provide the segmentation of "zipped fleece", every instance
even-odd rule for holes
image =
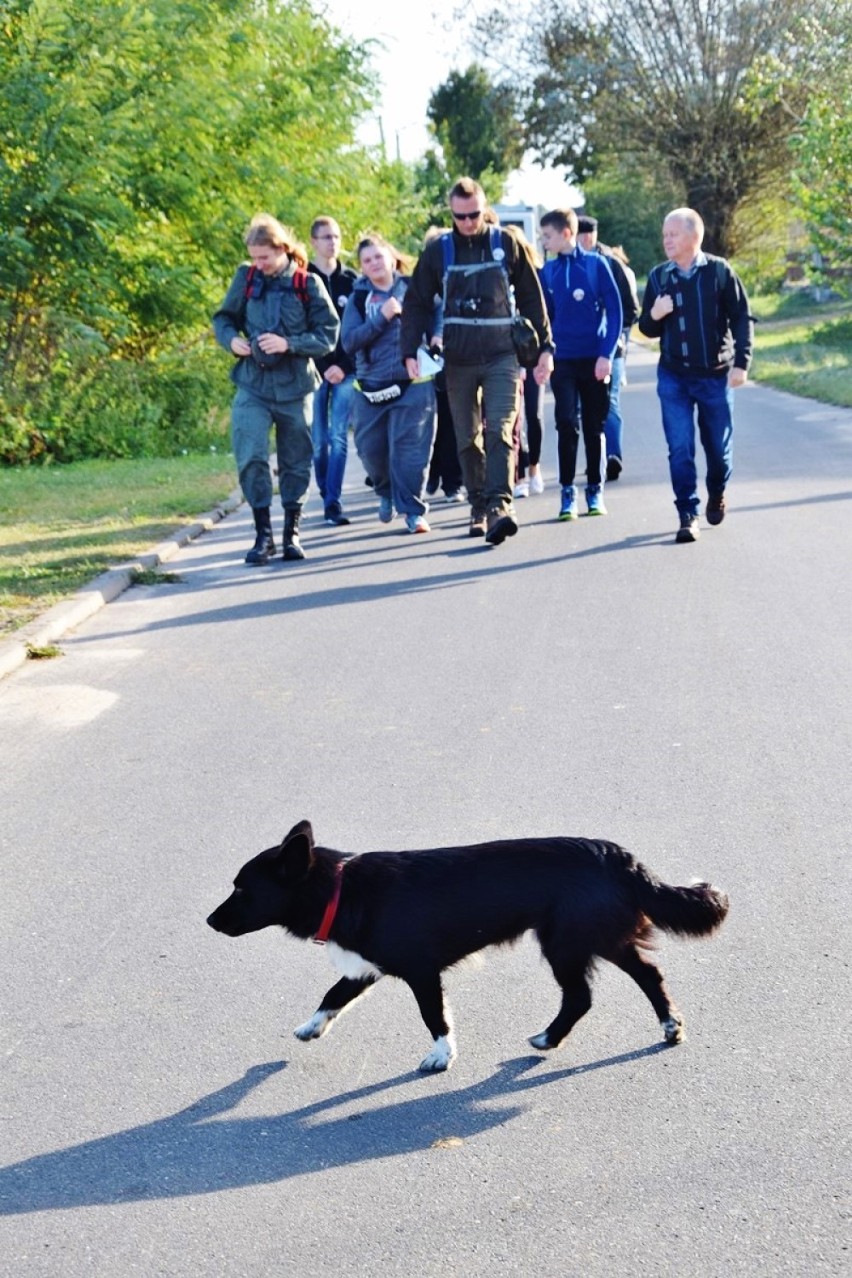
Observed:
[[[545,263],[541,275],[556,348],[556,359],[613,358],[621,338],[623,317],[620,296],[607,260],[603,255],[588,254],[578,245],[571,254],[561,254]],[[592,255],[597,259],[590,264]]]
[[[288,337],[290,348],[273,368],[262,367],[252,356],[236,358],[229,376],[237,386],[268,402],[281,402],[301,398],[315,390],[321,381],[313,360],[333,351],[339,334],[339,323],[335,309],[321,280],[315,274],[307,274],[308,303],[306,307],[293,288],[294,263],[290,262],[287,267],[276,279],[284,287],[263,287],[260,297],[246,297],[246,287],[250,263],[243,263],[237,270],[224,301],[213,317],[213,327],[217,342],[231,354],[230,343],[234,337],[244,336],[251,341],[267,331]]]
[[[333,272],[328,276],[313,262],[309,263],[307,270],[318,277],[326,288],[342,323],[342,316],[358,275],[350,268],[344,266],[338,261]],[[321,376],[331,365],[337,365],[348,375],[354,373],[354,363],[345,351],[339,337],[336,346],[330,354],[314,359]]]

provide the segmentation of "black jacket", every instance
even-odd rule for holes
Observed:
[[[403,358],[414,358],[424,333],[432,331],[435,302],[443,294],[444,254],[440,236],[425,246],[413,273],[403,306],[401,343]],[[500,235],[505,264],[518,312],[532,322],[543,348],[552,351],[553,347],[549,320],[536,268],[526,244],[511,231],[502,228]],[[510,336],[499,328],[485,328],[481,330],[468,330],[463,334],[461,350],[447,348],[445,332],[445,353],[448,364],[457,363],[470,364],[483,362],[504,348],[512,349]],[[490,227],[473,236],[466,236],[453,229],[454,265],[476,265],[491,260]]]
[[[744,285],[726,260],[702,253],[695,271],[688,277],[683,276],[674,262],[668,261],[653,268],[647,281],[638,327],[645,336],[660,339],[660,365],[675,373],[686,376],[724,376],[732,366],[748,370],[751,361],[753,342],[753,322]],[[671,295],[675,305],[673,311],[661,320],[652,319],[650,312],[657,298],[664,293]]]
[[[337,311],[341,324],[344,310],[358,274],[353,270],[344,266],[338,261],[334,271],[328,276],[319,267],[312,262],[308,264],[308,271],[316,275],[323,283]],[[337,365],[348,375],[354,373],[354,364],[350,356],[345,352],[339,339],[335,348],[330,354],[314,360],[321,375],[332,365]]]
[[[623,330],[629,330],[637,320],[640,312],[640,305],[634,279],[625,270],[622,262],[612,252],[608,246],[598,243],[595,250],[606,258],[620,295],[623,319],[622,324]],[[620,356],[625,353],[625,343],[622,335],[615,355]]]

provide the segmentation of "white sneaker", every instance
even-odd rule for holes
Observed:
[[[513,498],[525,498],[530,496],[530,484],[527,479],[523,479],[514,485],[513,490]]]
[[[531,495],[540,495],[544,490],[544,481],[540,471],[535,474],[530,476],[529,483],[529,490]]]

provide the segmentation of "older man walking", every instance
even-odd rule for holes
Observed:
[[[668,261],[653,268],[649,276],[638,326],[645,336],[661,339],[657,386],[669,456],[670,473],[680,525],[676,535],[677,543],[691,543],[699,538],[698,516],[700,505],[695,455],[695,418],[706,459],[707,523],[720,525],[726,513],[725,491],[732,472],[733,389],[745,385],[753,347],[753,324],[746,292],[737,274],[724,259],[701,252],[705,226],[697,211],[680,207],[667,215],[663,227],[663,246]]]

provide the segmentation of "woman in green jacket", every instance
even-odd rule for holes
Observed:
[[[311,427],[313,394],[320,380],[313,361],[334,349],[339,331],[338,315],[320,279],[306,271],[307,257],[290,230],[266,213],[253,217],[244,240],[251,260],[239,266],[223,303],[212,319],[217,342],[236,358],[230,375],[237,388],[232,407],[232,442],[241,488],[254,516],[257,540],[246,556],[247,564],[265,564],[275,552],[270,515],[272,483],[269,467],[269,429],[275,425],[280,500],[284,511],[283,559],[304,559],[299,539],[299,518],[310,480],[312,455]]]

